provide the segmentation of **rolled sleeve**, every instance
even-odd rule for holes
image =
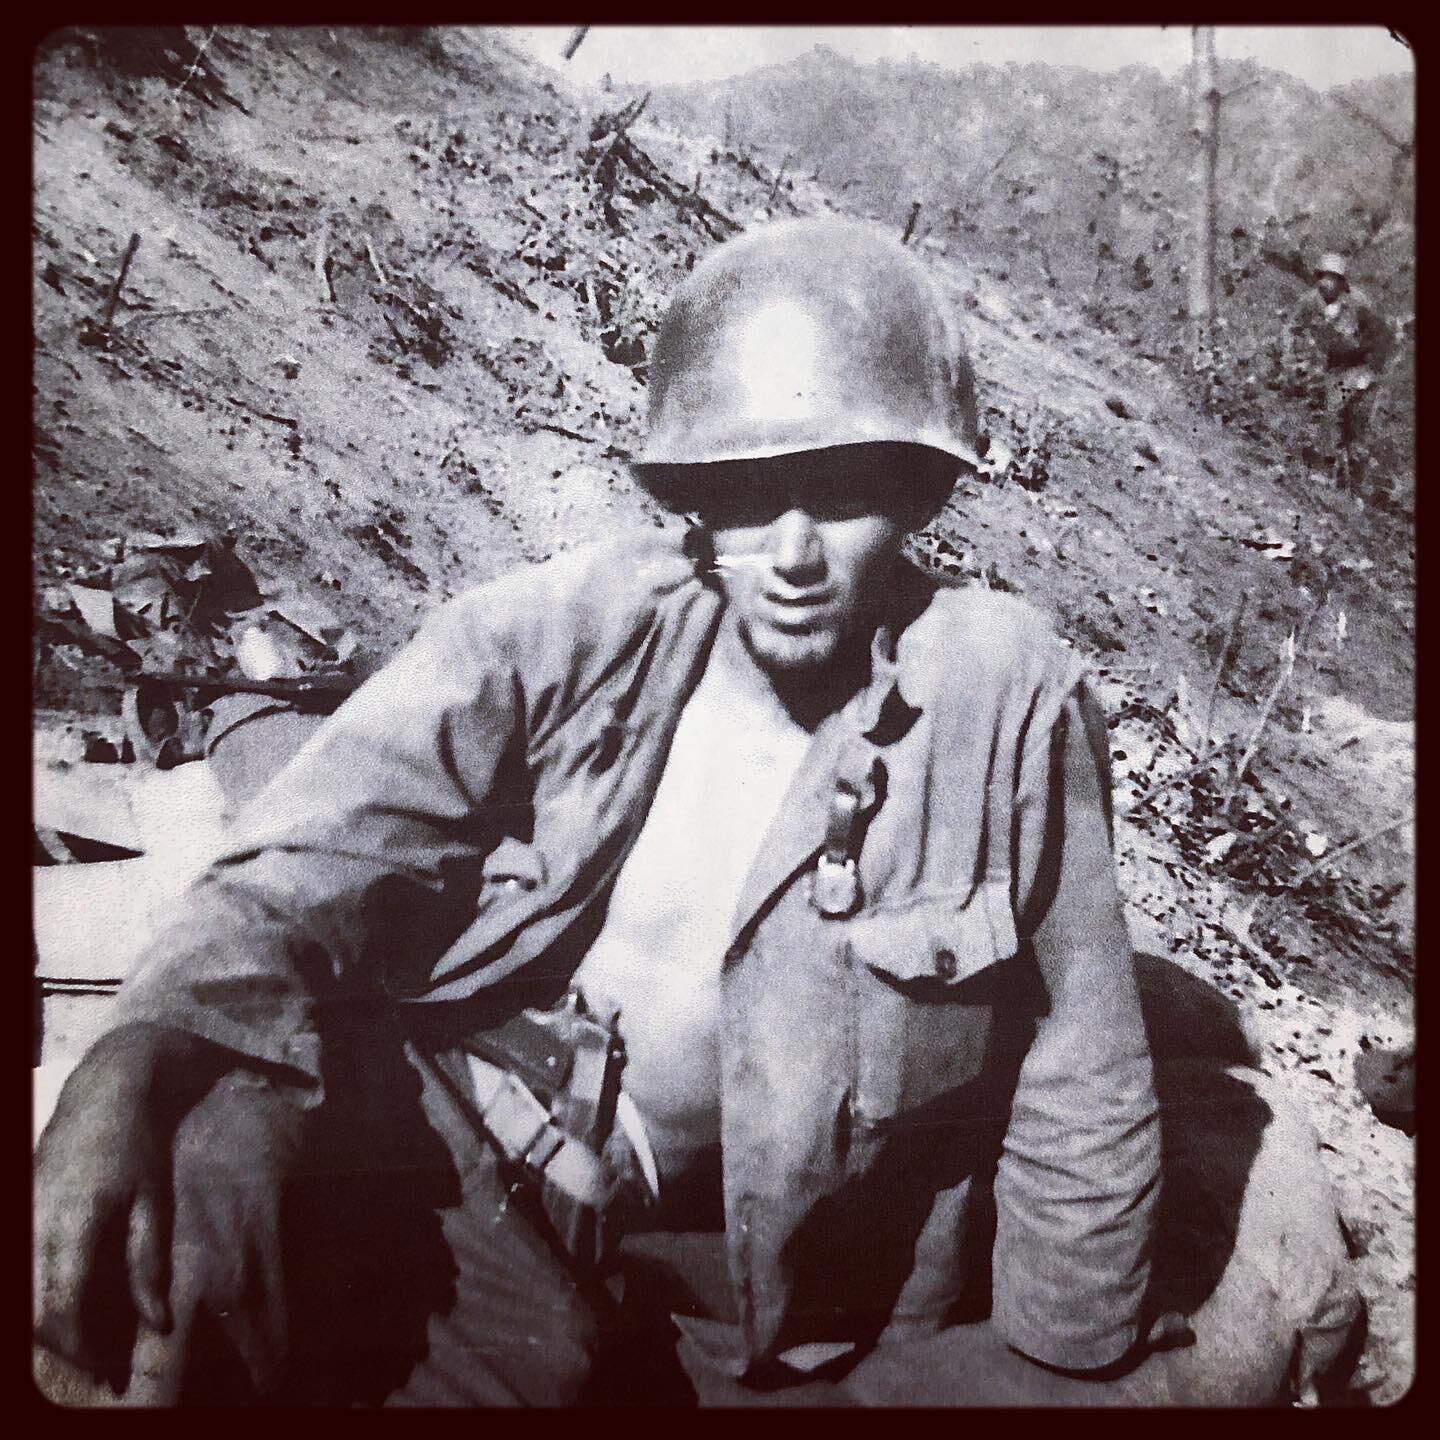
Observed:
[[[1111,847],[1108,748],[1103,717],[1082,682],[1069,694],[1052,729],[1031,739],[1022,763],[1017,825],[1020,933],[1030,941],[1050,1002],[1023,1063],[996,1179],[997,1231],[994,1255],[994,1324],[1009,1344],[1036,1361],[1066,1369],[1099,1369],[1120,1360],[1137,1340],[1139,1312],[1148,1277],[1151,1228],[1159,1178],[1159,1130],[1153,1077]]]

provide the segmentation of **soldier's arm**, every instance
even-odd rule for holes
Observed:
[[[996,1181],[997,1235],[994,1256],[994,1323],[1005,1341],[1034,1360],[1070,1371],[1100,1371],[1133,1354],[1148,1273],[1152,1214],[1159,1188],[1159,1131],[1152,1070],[1112,852],[1108,746],[1103,716],[1082,683],[1065,701],[1054,729],[1031,740],[1022,768],[1018,828],[1020,929],[1029,938],[1050,1002],[1022,1068]]]
[[[361,992],[383,985],[377,946],[436,946],[449,875],[485,842],[477,816],[520,721],[518,692],[508,653],[488,632],[471,601],[440,611],[390,665],[353,695],[252,804],[232,845],[180,902],[115,1001],[114,1022],[71,1071],[36,1151],[33,1297],[35,1338],[71,1363],[96,1373],[107,1332],[123,1333],[127,1312],[164,1331],[171,1262],[167,1234],[169,1155],[175,1129],[188,1110],[228,1069],[257,1069],[302,1108],[318,1104],[321,1088],[315,1006],[327,991]]]
[[[384,985],[382,959],[436,952],[442,946],[459,876],[486,847],[485,802],[524,718],[512,659],[521,647],[504,643],[504,590],[488,588],[443,606],[396,657],[338,710],[246,809],[226,850],[183,898],[171,923],[159,933],[117,998],[115,1023],[186,1032],[294,1086],[301,1104],[318,1102],[320,1073],[313,1009],[319,995],[375,991]]]
[[[1394,340],[1393,330],[1385,318],[1367,303],[1361,307],[1360,316],[1361,341],[1366,353],[1366,363],[1377,373],[1385,367],[1393,348]]]

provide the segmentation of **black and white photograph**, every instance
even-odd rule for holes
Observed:
[[[1412,1389],[1415,1365],[1415,65],[1409,38],[1384,26],[66,25],[32,55],[32,1371],[37,1399],[55,1408],[1360,1408],[1392,1406]]]

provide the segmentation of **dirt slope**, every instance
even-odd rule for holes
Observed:
[[[1018,293],[1063,299],[1088,325],[1167,365],[1276,459],[1288,459],[1314,424],[1315,389],[1288,374],[1276,342],[1286,314],[1309,281],[1309,267],[1323,250],[1349,256],[1353,278],[1396,323],[1401,343],[1378,386],[1370,442],[1377,466],[1402,506],[1413,496],[1414,75],[1388,75],[1324,91],[1253,62],[1224,61],[1216,72],[1222,103],[1217,190],[1217,365],[1201,377],[1190,373],[1184,334],[1195,176],[1188,76],[1135,65],[1113,74],[1066,66],[971,64],[956,71],[917,60],[863,65],[821,46],[791,60],[718,81],[656,87],[651,115],[689,131],[708,130],[776,165],[785,157],[791,171],[819,174],[848,205],[899,227],[916,199],[923,202],[914,232],[921,243],[967,259]]]
[[[624,525],[663,523],[623,469],[643,417],[645,354],[665,294],[709,245],[757,219],[844,204],[815,181],[636,120],[622,140],[599,117],[615,98],[578,94],[486,32],[191,29],[63,34],[37,62],[34,219],[36,592],[104,564],[105,542],[134,529],[235,531],[242,554],[267,576],[314,588],[375,648],[393,649],[431,605],[465,585]],[[1253,1021],[1271,1067],[1290,1070],[1320,1129],[1362,1263],[1373,1326],[1359,1385],[1381,1399],[1403,1391],[1412,1368],[1412,1141],[1374,1120],[1352,1080],[1359,1039],[1409,1033],[1413,831],[1402,823],[1311,876],[1317,835],[1332,849],[1404,816],[1411,799],[1411,535],[1397,517],[1358,512],[1290,467],[1260,464],[1251,442],[1195,412],[1170,374],[1055,301],[1002,283],[954,249],[922,252],[968,331],[991,437],[1013,462],[963,488],[915,547],[920,559],[951,576],[1023,591],[1095,659],[1113,725],[1117,808],[1123,810],[1196,752],[1205,722],[1243,751],[1281,668],[1286,635],[1300,632],[1295,660],[1228,808],[1222,786],[1176,781],[1119,823],[1117,839],[1137,943],[1173,957],[1232,996]],[[117,710],[119,673],[68,646],[41,654],[36,703],[59,712]],[[106,337],[101,330],[108,294],[132,232],[141,237]],[[1250,596],[1219,685],[1214,682],[1234,601]]]

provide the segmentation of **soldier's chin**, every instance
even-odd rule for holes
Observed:
[[[747,651],[758,667],[764,672],[788,675],[816,670],[830,663],[836,653],[838,637],[832,627],[824,626],[811,630],[781,629],[767,623],[760,622],[740,625],[741,637]]]

